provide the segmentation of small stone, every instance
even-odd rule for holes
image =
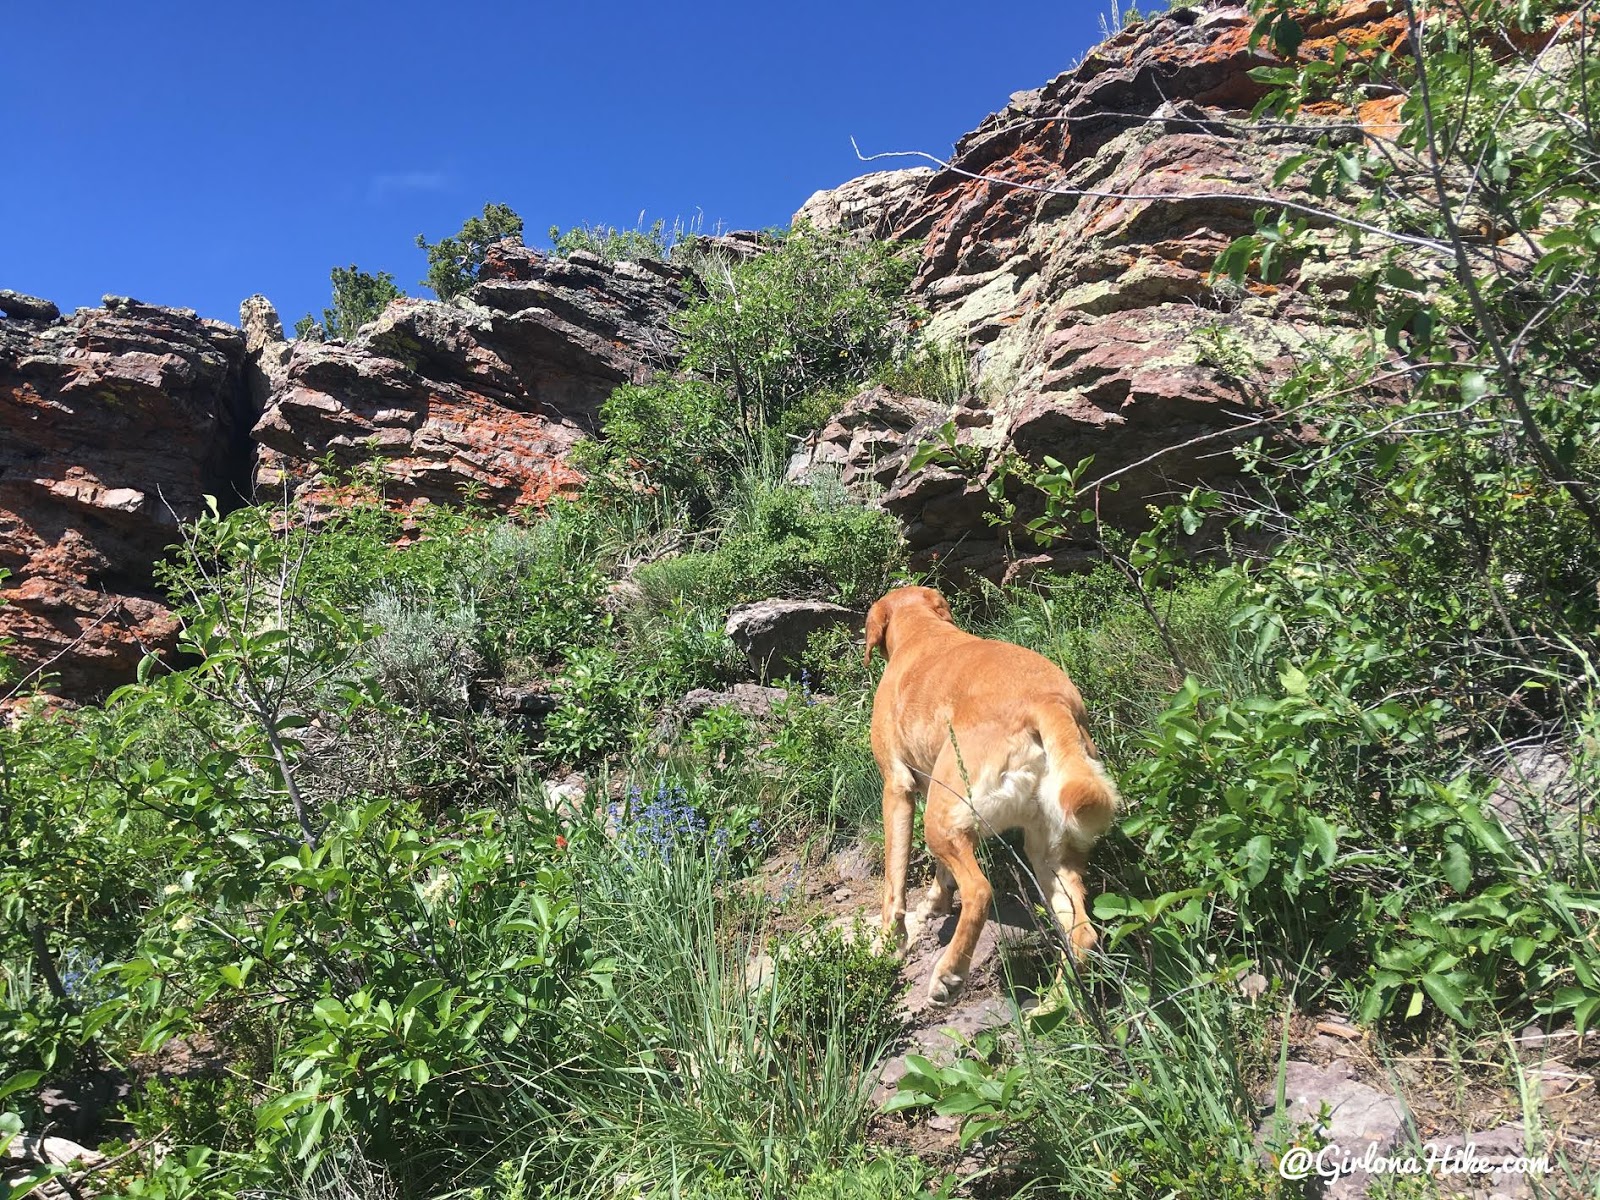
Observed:
[[[1576,1091],[1581,1087],[1594,1086],[1594,1075],[1561,1066],[1551,1065],[1528,1071],[1528,1077],[1537,1084],[1541,1095],[1545,1099],[1553,1099]]]
[[[1324,1104],[1331,1112],[1324,1134],[1328,1143],[1354,1158],[1363,1155],[1370,1144],[1380,1154],[1398,1145],[1406,1118],[1397,1098],[1353,1079],[1350,1061],[1339,1058],[1323,1067],[1296,1059],[1286,1063],[1284,1085],[1288,1103],[1286,1117],[1290,1125],[1315,1122]],[[1365,1195],[1370,1178],[1358,1173],[1332,1181],[1323,1194],[1331,1200],[1350,1200]]]
[[[761,953],[747,962],[744,973],[745,988],[753,992],[765,989],[772,981],[775,975],[776,965],[773,955]]]
[[[581,774],[572,774],[556,782],[544,784],[543,789],[546,801],[546,806],[550,811],[557,812],[577,813],[582,811],[583,803],[587,796],[587,782]]]
[[[1359,1029],[1339,1021],[1326,1020],[1317,1022],[1315,1029],[1319,1033],[1349,1041],[1359,1040],[1362,1035]]]
[[[858,842],[850,846],[834,855],[830,865],[832,871],[841,880],[854,882],[872,879],[877,874],[877,868],[871,857]]]

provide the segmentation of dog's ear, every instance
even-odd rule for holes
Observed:
[[[884,601],[880,599],[871,608],[867,616],[865,628],[865,638],[864,665],[870,667],[872,655],[875,648],[883,652],[888,618],[888,611]]]

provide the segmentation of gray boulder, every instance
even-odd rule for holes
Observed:
[[[725,627],[725,633],[748,659],[761,679],[793,677],[803,669],[807,642],[814,632],[839,627],[858,629],[865,623],[863,615],[838,605],[814,600],[768,599],[738,606],[731,612]]]

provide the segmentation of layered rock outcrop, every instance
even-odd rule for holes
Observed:
[[[178,536],[178,521],[197,516],[208,493],[229,507],[248,499],[248,432],[255,415],[241,375],[245,342],[238,330],[189,312],[107,296],[104,308],[80,311],[68,319],[19,317],[22,307],[8,302],[0,330],[0,569],[10,573],[0,586],[0,639],[24,672],[50,671],[68,696],[94,696],[129,678],[146,649],[164,651],[175,646],[178,624],[153,585],[152,568]]]
[[[1217,256],[1237,236],[1252,231],[1257,210],[1282,159],[1304,148],[1292,138],[1359,138],[1348,112],[1337,113],[1340,124],[1295,131],[1255,129],[1247,112],[1265,89],[1248,72],[1276,60],[1249,44],[1252,19],[1242,4],[1175,9],[1122,32],[1041,89],[1020,93],[956,145],[948,168],[921,174],[884,172],[811,199],[800,213],[813,221],[923,243],[915,294],[932,315],[927,333],[971,353],[977,396],[954,412],[960,444],[992,462],[1009,449],[1036,464],[1048,454],[1069,465],[1093,454],[1092,479],[1116,472],[1119,487],[1094,497],[1103,520],[1137,526],[1148,505],[1200,481],[1226,486],[1234,479],[1229,445],[1258,433],[1263,398],[1309,344],[1335,335],[1342,320],[1335,298],[1350,264],[1331,259],[1292,273],[1277,285],[1236,289],[1209,278]],[[1031,554],[1019,527],[1043,507],[1031,489],[1016,488],[1019,523],[996,530],[986,479],[932,465],[914,473],[901,455],[884,503],[904,521],[916,568],[941,562],[999,579],[1023,566],[1068,565],[1085,556],[1082,544]],[[1361,1],[1310,28],[1302,56],[1320,55],[1332,41],[1393,41],[1403,29],[1388,3]],[[1377,97],[1354,116],[1380,124],[1391,120],[1396,98]],[[880,458],[891,429],[878,425]],[[924,439],[935,425],[922,424],[910,436]]]
[[[1021,93],[958,143],[949,167],[875,173],[812,197],[797,216],[814,224],[921,243],[915,298],[931,314],[928,333],[969,353],[975,390],[957,407],[875,391],[862,395],[812,441],[795,472],[836,469],[902,518],[914,563],[1000,578],[1037,565],[1069,565],[1094,551],[1085,543],[1039,551],[990,522],[992,466],[1011,450],[1030,461],[1096,459],[1091,478],[1115,473],[1121,488],[1096,497],[1103,519],[1137,525],[1147,504],[1196,481],[1229,482],[1228,445],[1255,432],[1265,396],[1308,344],[1338,335],[1340,288],[1351,272],[1330,237],[1328,258],[1299,267],[1275,286],[1219,287],[1208,274],[1220,249],[1253,226],[1253,213],[1298,133],[1253,129],[1246,114],[1263,87],[1248,72],[1272,59],[1249,44],[1251,21],[1244,6],[1207,0],[1121,32],[1043,88]],[[610,263],[582,252],[560,260],[505,242],[491,250],[476,287],[455,303],[399,300],[349,343],[289,342],[264,298],[246,301],[239,330],[180,311],[116,300],[63,320],[47,300],[0,291],[0,567],[8,571],[0,630],[27,671],[50,664],[68,695],[92,696],[129,677],[144,648],[170,648],[177,626],[151,586],[151,565],[208,492],[227,504],[284,498],[310,512],[341,503],[340,478],[375,458],[388,496],[403,505],[475,498],[504,510],[538,505],[580,481],[566,458],[614,387],[677,363],[671,317],[687,301],[687,272],[659,262]],[[1362,0],[1311,28],[1302,55],[1323,54],[1332,41],[1394,40],[1401,28],[1388,3]],[[1321,130],[1336,139],[1392,129],[1398,97],[1374,94]],[[913,449],[949,423],[967,469],[909,468]],[[701,244],[700,251],[740,259],[763,251],[761,237],[733,235]],[[1016,489],[1020,523],[1036,513],[1036,496]]]
[[[246,324],[263,329],[263,348],[252,347],[256,385],[267,398],[253,435],[259,447],[254,483],[263,500],[286,495],[304,507],[338,502],[323,464],[330,459],[340,472],[376,457],[388,496],[399,502],[459,502],[469,496],[503,510],[541,504],[582,478],[564,461],[567,451],[594,426],[599,406],[617,385],[641,380],[676,363],[677,345],[668,320],[685,302],[686,273],[656,261],[610,263],[581,251],[560,259],[508,242],[489,251],[476,286],[457,304],[411,299],[396,301],[351,343],[295,342],[290,350],[271,348],[270,325],[246,314]]]
[[[794,221],[808,223],[818,229],[840,228],[878,239],[888,238],[904,224],[914,208],[922,201],[928,184],[934,173],[929,167],[913,167],[903,169],[877,172],[848,181],[839,187],[816,191],[795,214]]]
[[[129,679],[146,650],[166,653],[176,645],[178,623],[153,585],[153,566],[210,493],[227,507],[285,499],[311,515],[343,501],[340,477],[375,459],[388,497],[399,505],[473,499],[505,511],[538,505],[582,480],[564,456],[595,424],[598,407],[616,386],[674,366],[679,351],[668,320],[685,302],[686,272],[659,262],[609,262],[580,252],[561,260],[509,243],[491,249],[476,286],[457,303],[398,300],[349,344],[286,340],[277,314],[262,296],[243,302],[240,330],[187,312],[108,297],[105,307],[60,320],[49,302],[8,292],[0,295],[0,568],[10,573],[0,592],[0,640],[25,674],[52,673],[54,690],[76,699],[92,698]]]

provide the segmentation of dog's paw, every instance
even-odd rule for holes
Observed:
[[[903,959],[908,953],[910,941],[903,932],[899,934],[879,929],[872,937],[872,949],[878,954]]]
[[[1081,960],[1097,945],[1098,939],[1096,932],[1088,922],[1084,920],[1071,929],[1070,939],[1074,958]]]
[[[895,919],[886,923],[880,931],[878,945],[881,952],[902,956],[907,952],[911,939],[908,935],[908,923],[906,914],[901,914]]]
[[[963,976],[936,971],[930,980],[928,994],[930,1003],[937,1006],[950,1005],[960,994],[966,982]]]

